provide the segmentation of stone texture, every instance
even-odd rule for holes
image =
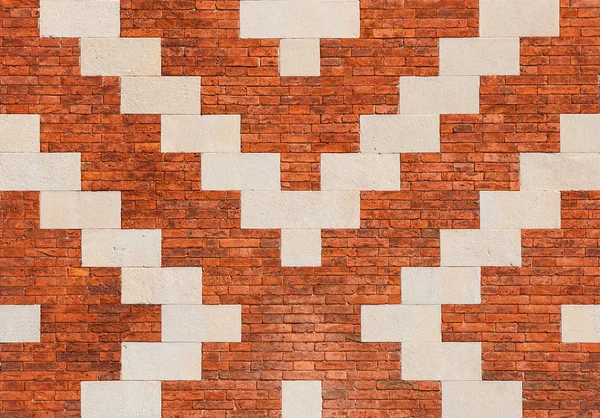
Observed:
[[[520,183],[522,191],[541,190],[551,190],[555,191],[570,190],[600,190],[600,154],[538,153],[522,153],[520,157]]]
[[[481,191],[480,196],[480,223],[481,229],[548,229],[561,228],[561,200],[560,193],[551,191],[545,192],[496,191]]]
[[[162,309],[162,341],[167,342],[241,342],[242,336],[242,330],[241,305],[164,305]]]
[[[445,76],[498,75],[520,75],[520,42],[518,37],[514,38],[440,38],[439,43],[439,52],[440,56],[439,71],[440,75]]]
[[[241,115],[162,115],[161,120],[161,152],[202,153],[233,153],[240,152],[241,138],[240,128],[241,122]]]
[[[589,153],[600,152],[600,114],[562,114],[560,117],[560,138],[561,152],[566,153]]]
[[[440,239],[441,266],[521,266],[521,231],[517,229],[496,229],[476,230],[459,229],[455,230],[440,230]]]
[[[481,272],[479,267],[403,267],[401,273],[402,304],[409,305],[431,304],[435,305],[446,304],[481,304]]]
[[[443,381],[442,386],[442,418],[522,418],[522,382],[518,381]]]
[[[481,343],[477,342],[403,342],[401,349],[401,374],[402,380],[475,380],[482,380],[482,356]]]
[[[131,418],[135,417],[144,418],[161,418],[161,382],[157,381],[83,381],[81,385],[81,412],[82,418]]]
[[[479,114],[479,76],[440,76],[438,77],[400,77],[400,113],[406,115],[441,114]]]
[[[81,190],[81,157],[79,153],[53,153],[23,154],[14,153],[10,154],[0,154],[0,191],[26,191],[49,190]]]
[[[321,240],[321,229],[282,229],[281,234],[281,266],[304,267],[321,266],[321,253],[322,249]]]
[[[200,114],[200,77],[121,77],[121,113],[126,114]]]
[[[600,343],[600,305],[563,305],[561,308],[561,320],[562,342],[567,343]]]
[[[40,305],[0,305],[0,343],[40,342]]]
[[[202,303],[202,269],[191,267],[166,267],[162,268],[123,268],[121,284],[121,304],[184,304],[189,305]]]
[[[81,242],[82,266],[87,267],[161,267],[161,230],[141,230],[99,229],[83,229]]]
[[[321,154],[321,190],[382,190],[400,190],[400,159],[398,155],[390,154],[367,154],[351,153],[329,154]]]
[[[41,37],[77,37],[116,38],[120,36],[120,0],[40,0],[39,23]]]
[[[201,380],[202,343],[158,343],[124,342],[122,346],[122,363],[121,380],[134,380],[149,381],[156,380]]]
[[[320,39],[283,39],[280,41],[279,56],[279,72],[280,76],[320,76]]]
[[[285,380],[281,382],[282,392],[282,418],[322,418],[322,404],[323,402],[321,381],[300,380],[294,381],[287,381]]]
[[[437,305],[362,305],[361,310],[361,342],[441,342],[441,307]]]
[[[438,115],[360,115],[360,148],[362,153],[411,153],[415,152],[422,153],[431,152],[435,153],[440,152],[440,121]]]
[[[201,159],[201,185],[203,190],[280,190],[280,155],[276,153],[203,153]]]
[[[129,38],[83,38],[80,43],[81,47],[81,75],[86,76],[161,76],[161,38],[145,38],[141,39]]]
[[[0,153],[36,153],[40,152],[40,116],[31,114],[0,114]]]
[[[115,228],[121,228],[121,192],[57,191],[42,191],[40,195],[40,229],[82,229]]]
[[[480,12],[480,37],[544,37],[559,36],[560,32],[560,0],[481,0],[479,4]]]

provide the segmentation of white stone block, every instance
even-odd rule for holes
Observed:
[[[476,76],[440,76],[438,77],[400,77],[400,113],[406,115],[439,114],[479,114],[479,94],[480,78]]]
[[[125,381],[134,380],[201,380],[202,343],[157,343],[123,342],[121,360],[122,366],[121,379]]]
[[[200,77],[169,76],[161,77],[121,77],[121,113],[126,114],[200,114],[200,92],[201,86]]]
[[[279,70],[280,76],[320,76],[320,39],[283,39],[280,41],[279,56]]]
[[[588,190],[600,190],[600,154],[538,153],[520,153],[520,185],[522,191],[541,190],[567,191]]]
[[[600,305],[563,305],[561,308],[561,320],[562,342],[567,343],[600,343]]]
[[[440,230],[440,239],[441,266],[521,266],[521,229],[497,229],[477,230],[457,229],[455,230]]]
[[[201,157],[201,186],[203,190],[280,190],[281,186],[280,179],[280,153],[203,153]]]
[[[113,191],[41,191],[40,196],[40,229],[82,229],[115,228],[121,228],[121,192]]]
[[[354,228],[360,228],[360,193],[355,191],[242,191],[241,198],[241,228],[246,229],[322,229],[329,228],[333,229]]]
[[[439,115],[360,115],[360,148],[362,153],[426,153],[431,152],[436,153],[440,152],[440,122]]]
[[[40,342],[40,305],[0,305],[0,343]]]
[[[281,381],[282,389],[282,418],[322,418],[322,405],[323,401],[322,394],[322,386],[321,381],[311,381],[307,380],[287,381]]]
[[[480,229],[550,229],[561,228],[561,199],[560,192],[549,191],[535,192],[507,191],[481,191],[480,196]]]
[[[513,38],[440,38],[439,43],[439,72],[440,76],[502,75],[520,75],[520,40],[517,36]]]
[[[40,0],[39,23],[41,37],[87,37],[118,38],[120,34],[120,0]]]
[[[480,0],[479,6],[480,14],[479,24],[481,37],[541,37],[560,36],[560,0]]]
[[[522,418],[522,381],[443,381],[442,386],[442,418]]]
[[[82,267],[161,267],[161,230],[131,230],[109,229],[83,229],[81,239]]]
[[[395,154],[353,153],[330,154],[324,153],[321,157],[321,190],[378,190],[382,191],[393,190],[400,190],[400,156]]]
[[[0,114],[0,153],[40,153],[40,116],[32,114]]]
[[[404,342],[401,347],[401,380],[482,380],[482,351],[480,342]]]
[[[402,304],[409,305],[416,305],[431,304],[435,305],[446,304],[481,304],[481,269],[477,267],[403,267],[401,271]]]
[[[441,305],[362,305],[361,310],[361,342],[441,342]]]
[[[321,253],[322,249],[321,238],[321,229],[281,229],[281,265],[285,267],[287,266],[296,267],[310,267],[321,266]]]
[[[240,152],[241,144],[241,135],[240,131],[241,121],[241,115],[162,115],[161,120],[161,152],[201,153],[233,153]]]
[[[81,381],[81,417],[86,418],[130,418],[134,417],[145,418],[161,418],[161,381]]]
[[[82,38],[81,42],[81,76],[88,76],[161,76],[161,38]]]
[[[28,191],[51,190],[81,190],[81,157],[79,153],[31,153],[23,154],[14,153],[10,154],[0,154],[0,191]]]
[[[268,1],[242,0],[240,4],[240,38],[306,38],[310,39],[323,38],[358,38],[360,34],[360,19],[359,0],[348,1],[320,0],[286,1],[276,0]]]
[[[560,117],[560,138],[561,152],[566,153],[594,153],[600,152],[600,114],[562,114]]]
[[[242,335],[241,328],[242,324],[241,311],[241,305],[164,305],[162,309],[162,341],[167,342],[241,342]]]
[[[202,268],[190,268],[167,267],[163,268],[122,268],[122,277],[121,304],[159,304],[163,305],[176,304],[202,304]]]

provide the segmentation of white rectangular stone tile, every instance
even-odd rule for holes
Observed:
[[[84,38],[80,40],[81,52],[80,64],[82,76],[161,76],[161,38]]]
[[[41,37],[91,37],[118,38],[120,34],[120,0],[40,0],[39,23]]]
[[[241,228],[246,229],[319,229],[360,228],[360,192],[356,191],[241,191]]]
[[[81,417],[86,418],[130,418],[134,417],[145,418],[161,418],[161,381],[82,381],[81,386]]]
[[[87,267],[161,267],[161,230],[145,230],[95,229],[83,229],[81,238],[82,266]]]
[[[390,190],[400,190],[400,158],[398,154],[350,153],[329,154],[325,153],[321,155],[321,190],[379,190],[383,191]]]
[[[279,72],[280,76],[320,76],[320,39],[283,39],[280,41],[279,56]]]
[[[600,343],[600,305],[563,305],[561,308],[561,320],[562,342],[567,343]]]
[[[17,153],[5,154],[0,154],[0,191],[28,191],[51,190],[81,190],[81,157],[79,153],[29,153],[21,154]]]
[[[201,157],[201,189],[206,190],[280,190],[281,186],[280,179],[280,153],[203,153]]]
[[[0,153],[40,153],[40,115],[28,114],[0,114]]]
[[[431,304],[435,305],[446,304],[481,304],[481,269],[477,267],[403,267],[401,271],[402,304],[413,305]]]
[[[596,153],[600,152],[600,114],[562,114],[560,117],[560,142],[561,152],[566,153]]]
[[[162,341],[167,342],[240,342],[242,337],[241,330],[242,321],[241,314],[241,305],[164,305],[162,309]]]
[[[482,380],[482,351],[480,342],[404,342],[401,347],[401,380]]]
[[[268,0],[257,1],[253,0],[242,0],[240,4],[240,38],[306,38],[310,39],[323,38],[358,38],[360,34],[360,13],[358,0],[349,1],[319,0],[292,1]]]
[[[440,239],[441,266],[521,266],[521,229],[496,229],[478,230],[457,229],[455,230],[440,230]]]
[[[240,131],[241,121],[241,115],[162,115],[161,120],[161,152],[204,153],[230,153],[241,152],[241,135]]]
[[[479,114],[479,94],[480,78],[476,76],[439,76],[437,77],[400,77],[400,113],[406,115],[439,114]]]
[[[200,114],[201,109],[200,98],[201,81],[200,77],[169,76],[158,77],[137,76],[139,77],[121,77],[121,113],[126,114]]]
[[[560,36],[560,0],[480,0],[479,4],[480,16],[479,24],[481,37],[541,37]]]
[[[0,305],[0,343],[40,342],[40,305]]]
[[[202,343],[174,343],[156,342],[152,343],[136,342],[123,342],[121,360],[122,366],[121,379],[125,381],[136,380],[146,381],[151,380],[201,380]]]
[[[202,269],[191,267],[166,267],[162,268],[122,268],[122,277],[121,304],[159,304],[163,305],[176,304],[202,304]]]
[[[415,153],[440,152],[440,120],[439,115],[360,115],[360,148],[362,153]]]
[[[481,191],[480,196],[480,229],[548,229],[561,228],[561,199],[560,192],[550,191],[533,192],[521,191]]]
[[[321,381],[311,381],[307,380],[287,381],[281,381],[282,389],[282,418],[322,418],[322,405],[323,401],[322,394],[322,386]]]
[[[442,418],[522,418],[522,381],[442,381]]]
[[[567,191],[572,190],[600,190],[600,154],[568,153],[520,153],[520,185],[522,191],[541,190]]]
[[[40,196],[40,229],[82,229],[115,228],[121,228],[121,191],[41,191]]]
[[[513,38],[439,38],[439,74],[443,76],[500,75],[520,75],[520,40],[517,36]]]
[[[308,267],[321,266],[321,254],[322,250],[321,233],[321,229],[281,229],[281,265],[285,267],[287,266],[294,267]]]
[[[441,305],[362,305],[361,310],[361,342],[441,342]]]

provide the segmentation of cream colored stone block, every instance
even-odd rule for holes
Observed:
[[[330,190],[400,190],[400,156],[393,154],[376,154],[370,153],[366,154],[352,153],[328,154],[321,154],[321,190]]]
[[[203,153],[201,157],[201,186],[203,190],[280,190],[281,186],[280,179],[280,153]]]
[[[169,76],[161,77],[121,77],[121,113],[126,114],[200,114],[200,77]]]
[[[0,153],[40,153],[40,116],[31,114],[0,114]]]
[[[440,152],[440,122],[439,115],[360,115],[360,148],[362,153],[413,153]]]
[[[561,228],[561,199],[560,192],[547,191],[543,192],[499,191],[481,191],[480,196],[480,229],[548,229]]]
[[[121,193],[112,191],[97,191],[92,192],[84,191],[41,191],[40,196],[40,229],[82,229],[115,228],[121,228]]]
[[[480,0],[479,6],[480,14],[479,24],[481,37],[539,37],[560,36],[560,0]]]
[[[121,304],[159,304],[163,305],[176,304],[202,304],[202,269],[191,267],[166,267],[162,268],[122,268],[122,277]]]
[[[560,117],[560,134],[561,152],[566,153],[591,153],[600,152],[600,114],[562,114]]]
[[[520,183],[522,191],[541,190],[567,191],[572,190],[600,190],[600,154],[538,153],[520,153]]]
[[[241,342],[242,334],[241,328],[242,324],[241,311],[241,305],[164,305],[162,309],[162,341],[167,342]]]
[[[438,77],[400,77],[400,113],[406,115],[439,114],[479,114],[479,94],[480,78],[476,76],[440,76]]]
[[[242,191],[241,198],[241,228],[246,229],[321,229],[360,228],[360,192],[354,191]]]
[[[282,391],[282,418],[322,418],[322,405],[323,401],[322,394],[322,386],[321,381],[311,381],[307,380],[287,381],[281,381]]]
[[[41,37],[89,37],[118,38],[120,34],[120,0],[40,0],[39,23]]]
[[[81,48],[81,76],[87,76],[161,76],[161,38],[84,38],[80,40]]]
[[[283,1],[279,0],[269,1],[241,0],[240,5],[240,38],[306,38],[310,39],[323,38],[358,38],[360,34],[360,13],[358,0],[347,0],[343,1],[325,0]]]
[[[441,305],[362,305],[361,310],[361,342],[441,342]]]
[[[522,418],[522,382],[518,381],[443,381],[442,386],[442,418]]]
[[[498,229],[476,230],[456,229],[458,230],[440,230],[440,239],[441,266],[521,266],[521,231],[517,229]]]
[[[482,380],[482,351],[480,342],[404,342],[401,347],[401,380]]]
[[[40,342],[40,305],[0,305],[0,343]]]
[[[131,230],[109,229],[83,229],[81,238],[82,266],[87,267],[161,267],[161,230]]]
[[[151,380],[201,380],[201,373],[202,347],[201,343],[158,343],[124,342],[122,346],[122,353],[121,360],[122,366],[121,379],[125,381],[136,380],[146,381]]]
[[[279,70],[280,76],[320,76],[320,39],[283,39],[280,41],[279,56]]]
[[[82,381],[81,386],[81,418],[130,418],[134,417],[145,418],[161,418],[161,381]]]
[[[600,305],[563,305],[561,308],[561,320],[562,342],[567,343],[600,343]]]
[[[322,250],[321,233],[321,229],[282,229],[281,234],[281,265],[285,267],[287,266],[296,267],[310,267],[321,266],[321,254]]]
[[[440,38],[439,43],[439,75],[444,76],[499,75],[520,75],[520,40],[517,36],[513,38]]]
[[[431,304],[435,305],[446,304],[481,304],[481,269],[477,267],[403,267],[401,271],[402,304],[411,305]]]
[[[240,152],[241,142],[241,135],[240,131],[241,121],[241,115],[162,115],[161,120],[161,152],[218,153],[233,153]]]
[[[14,153],[10,154],[0,154],[0,191],[28,191],[51,190],[81,190],[81,158],[79,153],[31,153],[23,154]]]

